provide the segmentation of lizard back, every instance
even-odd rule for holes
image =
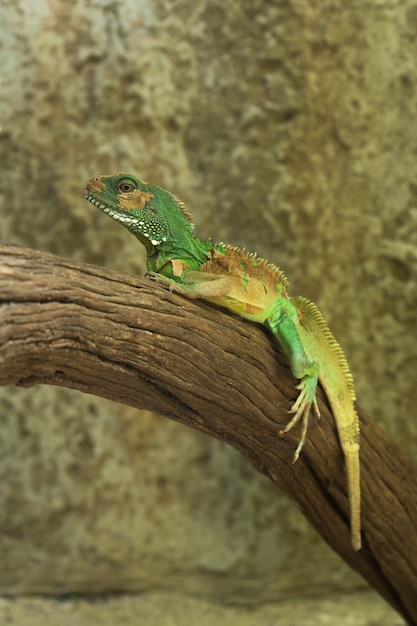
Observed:
[[[209,260],[200,267],[201,272],[216,275],[228,276],[230,283],[230,288],[228,294],[224,296],[215,296],[207,299],[214,303],[253,321],[262,322],[268,315],[268,310],[279,297],[288,298],[286,288],[288,281],[282,270],[253,253],[248,253],[242,248],[226,245],[224,251],[220,251],[215,248],[209,250]]]

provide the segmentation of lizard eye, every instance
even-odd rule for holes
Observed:
[[[128,193],[133,191],[137,189],[137,186],[132,182],[128,180],[123,180],[118,183],[118,184],[117,188],[119,193]]]

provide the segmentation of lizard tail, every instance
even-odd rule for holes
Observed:
[[[351,536],[352,547],[356,550],[361,549],[360,491],[359,432],[359,419],[355,409],[355,394],[352,375],[349,369],[347,361],[340,346],[329,329],[321,313],[313,303],[302,297],[297,297],[292,300],[299,312],[300,325],[298,329],[307,354],[319,362],[319,379],[325,391],[333,412],[340,442],[344,454],[347,477],[347,484],[350,512]]]

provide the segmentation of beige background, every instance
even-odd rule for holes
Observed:
[[[347,353],[355,378],[359,402],[411,456],[417,457],[417,421],[412,419],[417,398],[416,284],[417,262],[417,1],[248,1],[200,0],[3,0],[1,7],[1,173],[0,241],[20,244],[133,273],[144,271],[144,252],[134,238],[83,200],[83,184],[93,175],[126,171],[167,188],[188,203],[199,235],[246,246],[286,269],[293,290],[316,301]],[[0,617],[13,616],[17,624],[53,624],[169,624],[325,624],[402,624],[380,599],[320,539],[276,488],[233,449],[162,418],[67,390],[40,387],[29,390],[0,389],[0,594],[144,591],[137,596],[96,601],[2,600]]]

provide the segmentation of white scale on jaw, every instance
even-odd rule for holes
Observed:
[[[101,203],[92,196],[86,193],[86,199],[96,206],[101,210],[117,221],[123,223],[141,226],[144,226],[144,222],[137,219],[126,216],[121,216],[120,214]],[[162,241],[166,241],[166,237],[162,237],[161,240],[151,239],[149,241],[154,245],[159,245]],[[149,237],[149,233],[144,232],[142,233],[145,237]]]

